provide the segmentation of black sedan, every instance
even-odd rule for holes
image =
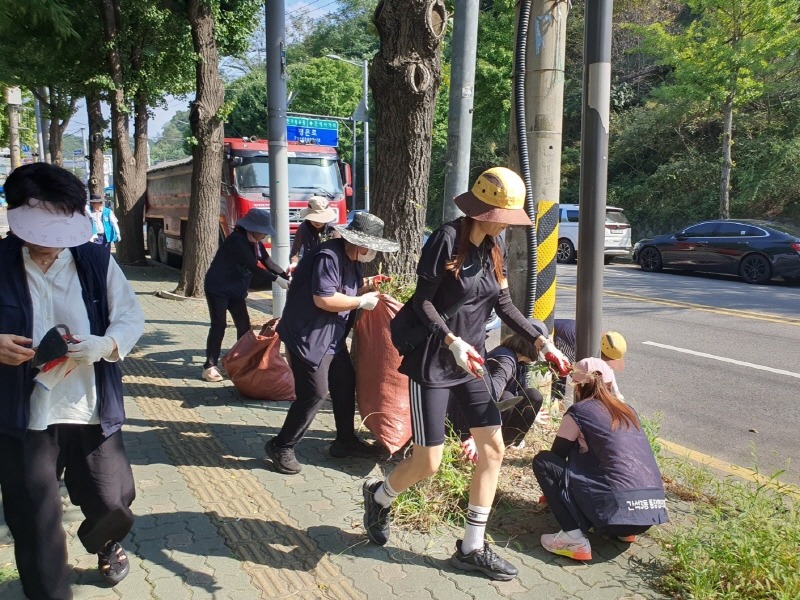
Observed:
[[[738,219],[704,221],[690,226],[676,233],[663,235],[637,242],[633,250],[633,259],[645,271],[654,272],[666,268],[719,273],[738,274],[745,282],[762,285],[778,275],[789,283],[800,283],[800,227],[759,220]]]

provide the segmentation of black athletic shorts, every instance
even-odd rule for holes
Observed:
[[[432,388],[421,385],[409,378],[410,403],[411,409],[413,442],[417,445],[429,447],[443,445],[445,438],[445,426],[448,403],[451,393],[460,407],[469,428],[496,426],[501,426],[501,415],[491,397],[484,379],[475,378],[448,388]]]

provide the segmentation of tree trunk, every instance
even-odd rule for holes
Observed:
[[[104,133],[107,123],[103,117],[99,92],[90,92],[85,98],[87,110],[89,138],[89,158],[90,166],[89,189],[90,194],[104,195],[105,179],[104,173],[105,161],[103,154],[104,142]]]
[[[49,86],[48,91],[46,106],[50,116],[48,138],[49,153],[52,164],[62,167],[64,166],[63,151],[63,137],[71,118],[75,111],[77,97],[73,97],[61,90],[56,86]]]
[[[373,61],[369,79],[371,88],[380,92],[375,94],[376,136],[376,171],[373,210],[386,223],[386,236],[400,242],[402,252],[383,255],[383,271],[396,274],[413,274],[420,252],[425,221],[435,103],[441,75],[440,43],[446,31],[448,17],[444,0],[382,0],[376,8],[374,19],[380,38],[380,48]]]
[[[184,248],[181,278],[176,292],[193,297],[204,296],[203,281],[217,248],[219,225],[223,135],[223,123],[220,113],[224,100],[224,87],[219,71],[219,56],[216,40],[214,16],[208,3],[203,0],[191,0],[188,9],[188,16],[192,31],[193,48],[197,56],[196,71],[196,97],[191,106],[189,118],[194,136],[197,141],[192,150],[193,162],[190,204]]]
[[[720,185],[720,218],[726,219],[730,217],[730,181],[733,164],[731,155],[732,139],[733,109],[735,92],[731,92],[726,99],[723,108],[723,122],[722,161]]]
[[[137,166],[137,160],[131,149],[127,114],[124,112],[126,104],[121,57],[117,46],[120,27],[119,0],[101,0],[101,15],[106,45],[106,59],[108,71],[114,86],[108,95],[111,108],[111,123],[115,145],[113,150],[116,156],[115,189],[118,201],[117,212],[122,239],[117,245],[117,259],[121,264],[134,265],[146,264],[141,232],[142,226],[142,215],[137,206],[141,207],[146,186],[146,164]],[[134,232],[134,228],[138,225],[139,231],[138,237]],[[137,127],[140,116],[137,102]],[[146,136],[146,123],[144,129]]]

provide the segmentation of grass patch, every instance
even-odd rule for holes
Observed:
[[[20,578],[16,569],[13,565],[9,563],[10,564],[0,565],[0,584],[6,583]]]

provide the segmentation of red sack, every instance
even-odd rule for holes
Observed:
[[[391,341],[389,323],[403,305],[390,295],[380,294],[380,301],[373,311],[360,311],[354,327],[353,357],[356,374],[357,404],[362,421],[372,433],[392,454],[403,447],[412,437],[408,378],[397,371],[402,359]]]
[[[273,319],[262,327],[260,334],[249,331],[236,342],[222,359],[222,365],[227,372],[237,390],[243,395],[255,399],[280,401],[296,399],[293,374],[287,362],[280,354],[280,339],[274,329],[278,319]]]

